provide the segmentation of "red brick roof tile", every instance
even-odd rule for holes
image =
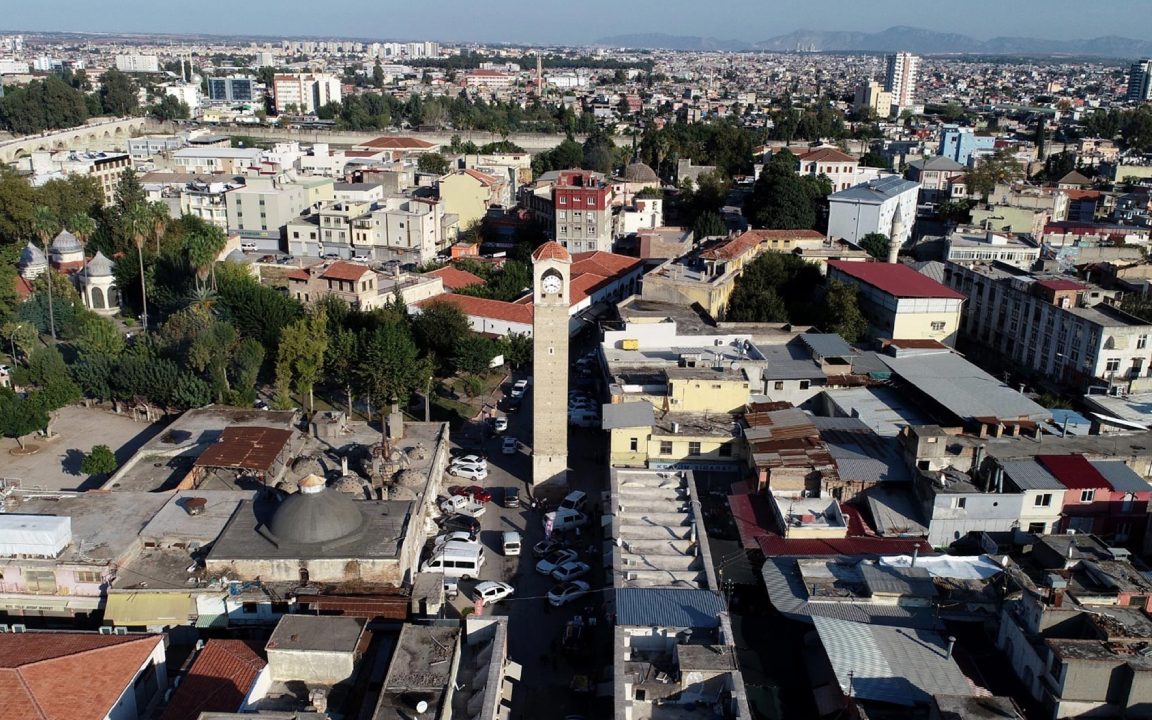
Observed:
[[[241,640],[211,639],[206,644],[188,673],[184,678],[161,716],[161,720],[196,720],[202,712],[237,712],[260,672],[267,664],[260,651],[258,644]]]
[[[321,274],[321,278],[355,282],[360,280],[365,274],[374,272],[366,266],[342,261],[336,261]]]
[[[443,302],[453,304],[467,315],[527,325],[531,325],[533,321],[533,309],[531,304],[520,304],[456,294],[450,294],[436,297],[414,304],[418,307],[427,307],[434,303]]]
[[[435,147],[435,144],[415,138],[409,137],[392,137],[382,136],[361,144],[357,147],[385,150],[395,150],[428,149]]]
[[[568,250],[558,243],[554,241],[548,241],[535,250],[532,255],[533,262],[544,260],[557,260],[571,262],[572,258]]]
[[[469,272],[457,269],[450,266],[446,266],[437,270],[425,274],[442,278],[443,286],[449,290],[456,290],[465,287],[486,284],[483,279]]]
[[[834,148],[820,148],[803,153],[798,156],[799,160],[807,162],[825,162],[848,163],[857,163],[859,159]]]

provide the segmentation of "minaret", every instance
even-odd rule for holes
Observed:
[[[899,252],[903,243],[904,226],[902,218],[902,209],[903,203],[899,202],[896,208],[893,216],[891,228],[889,236],[890,240],[889,248],[888,263],[893,264],[897,263]]]

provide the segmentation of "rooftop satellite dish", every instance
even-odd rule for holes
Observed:
[[[416,703],[416,712],[421,715],[427,711],[429,706],[428,702],[424,700],[420,700],[420,701]]]

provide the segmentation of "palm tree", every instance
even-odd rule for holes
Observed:
[[[124,216],[128,233],[138,249],[142,306],[142,317],[143,331],[147,333],[148,325],[145,273],[143,258],[143,248],[152,225],[147,210],[146,206],[136,206],[129,209]]]
[[[78,212],[72,215],[68,220],[66,225],[72,233],[80,242],[84,247],[96,230],[96,224],[94,220],[86,214]]]
[[[33,208],[33,229],[42,241],[45,257],[49,258],[49,241],[58,231],[58,221],[52,209],[42,205],[38,205]],[[46,271],[48,294],[48,303],[50,327],[50,332],[53,343],[57,341],[54,322],[54,308],[52,284],[52,267],[50,261]]]
[[[196,274],[198,290],[211,272],[213,280],[212,286],[215,291],[215,280],[214,269],[217,258],[221,252],[227,245],[227,235],[220,228],[204,222],[196,222],[187,232],[184,240],[185,250],[189,264]]]
[[[166,232],[170,214],[168,207],[162,202],[157,201],[147,204],[145,208],[145,213],[148,220],[151,225],[151,232],[155,240],[156,246],[156,254],[160,255],[160,242]]]

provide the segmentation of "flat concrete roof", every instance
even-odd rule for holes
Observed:
[[[254,491],[182,491],[172,495],[164,495],[168,500],[140,532],[141,540],[158,544],[185,543],[197,541],[205,545],[217,538],[242,501],[255,499]],[[201,498],[206,501],[203,511],[197,515],[189,515],[187,501],[192,498]]]
[[[384,693],[391,693],[411,691],[443,691],[451,679],[452,660],[456,652],[461,633],[460,626],[430,626],[406,624],[402,627],[383,686]]]
[[[367,623],[366,618],[329,616],[285,615],[279,621],[266,646],[267,651],[290,651],[351,653],[355,651]]]

